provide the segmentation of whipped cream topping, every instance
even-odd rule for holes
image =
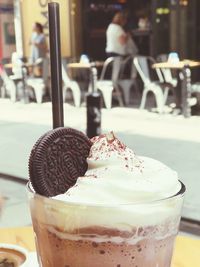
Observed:
[[[79,177],[75,185],[64,194],[53,197],[58,200],[77,203],[95,205],[112,205],[141,203],[158,200],[175,195],[181,188],[177,173],[165,165],[160,162],[150,158],[136,156],[134,152],[115,137],[113,133],[108,134],[110,135],[101,135],[92,139],[93,144],[88,157],[88,170],[84,177]]]
[[[171,198],[167,198],[176,194],[181,188],[177,173],[165,165],[160,162],[150,158],[136,156],[134,152],[121,142],[112,133],[109,135],[102,135],[92,139],[93,144],[88,157],[88,170],[84,177],[79,177],[75,185],[69,189],[66,193],[53,197],[53,199],[62,201],[54,201],[50,198],[38,198],[35,205],[33,214],[38,217],[41,221],[48,222],[50,229],[57,229],[60,234],[65,238],[65,233],[74,235],[80,228],[84,229],[100,227],[108,229],[116,229],[120,231],[131,233],[136,229],[139,229],[144,226],[154,226],[162,228],[158,232],[158,238],[164,238],[165,234],[162,233],[163,225],[166,224],[172,225],[179,220],[183,197]],[[137,231],[129,241],[134,243],[137,236]],[[172,235],[174,227],[167,233]],[[106,237],[99,236],[98,241]],[[76,238],[86,238],[80,235]],[[156,200],[166,199],[162,201],[156,201]],[[43,200],[46,204],[43,210],[44,205]],[[43,213],[45,209],[45,216]]]

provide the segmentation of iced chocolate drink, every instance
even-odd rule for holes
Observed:
[[[83,177],[79,177],[74,185],[64,193],[51,197],[47,197],[36,194],[29,184],[29,193],[31,212],[37,247],[41,267],[88,267],[170,267],[174,242],[178,229],[185,187],[178,179],[177,173],[160,162],[149,158],[136,156],[133,151],[111,134],[93,138],[89,155],[87,159],[88,169]]]

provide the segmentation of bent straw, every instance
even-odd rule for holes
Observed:
[[[48,4],[49,26],[49,35],[50,51],[51,73],[51,82],[52,102],[52,106],[53,124],[53,128],[63,127],[64,125],[63,108],[63,104],[62,81],[61,60],[60,37],[60,25],[59,8],[59,4],[54,2],[52,2]]]

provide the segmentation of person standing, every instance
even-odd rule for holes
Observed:
[[[119,56],[125,56],[126,54],[126,44],[128,40],[129,36],[125,31],[123,28],[125,25],[127,21],[126,15],[121,12],[117,12],[114,16],[111,23],[109,25],[106,32],[106,53],[108,57]]]
[[[42,61],[46,58],[47,50],[47,45],[45,36],[43,32],[43,27],[40,23],[36,22],[33,26],[33,31],[30,42],[31,48],[30,63],[33,64],[38,64],[33,67],[31,67],[29,68],[29,72],[33,74],[35,76],[42,76]],[[41,59],[41,62],[37,63],[38,59]]]
[[[107,57],[120,56],[126,56],[131,54],[134,55],[138,53],[138,51],[137,47],[132,39],[131,35],[124,30],[124,26],[126,25],[127,21],[127,17],[125,13],[121,12],[117,12],[114,16],[111,23],[109,25],[106,32],[106,51]]]
[[[30,42],[31,48],[31,52],[30,59],[31,63],[35,63],[38,58],[44,58],[46,57],[47,49],[46,39],[44,34],[43,31],[43,27],[40,23],[36,22],[33,26],[33,31]]]

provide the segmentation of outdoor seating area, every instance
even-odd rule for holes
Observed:
[[[97,90],[101,93],[102,99],[102,108],[112,109],[113,99],[117,106],[131,107],[131,103],[137,98],[138,102],[138,108],[144,109],[149,98],[153,96],[155,100],[151,109],[162,114],[167,110],[173,113],[173,110],[179,111],[176,114],[181,114],[187,117],[191,116],[191,110],[192,106],[196,106],[196,110],[200,109],[199,102],[200,97],[199,94],[200,89],[199,82],[193,82],[191,76],[191,72],[193,68],[200,68],[200,61],[188,60],[184,60],[176,62],[170,61],[170,55],[158,55],[157,61],[152,57],[148,56],[144,56],[110,57],[103,61],[71,62],[71,59],[63,59],[62,68],[63,89],[64,101],[71,103],[78,107],[85,102],[85,95],[93,90]],[[33,101],[40,104],[45,101],[51,101],[50,84],[50,73],[49,58],[39,58],[35,64],[28,63],[23,61],[6,63],[1,65],[1,85],[0,90],[2,98],[8,97],[12,102],[21,101],[28,103]],[[93,77],[92,69],[96,68],[96,77]],[[41,73],[36,73],[40,65]]]

